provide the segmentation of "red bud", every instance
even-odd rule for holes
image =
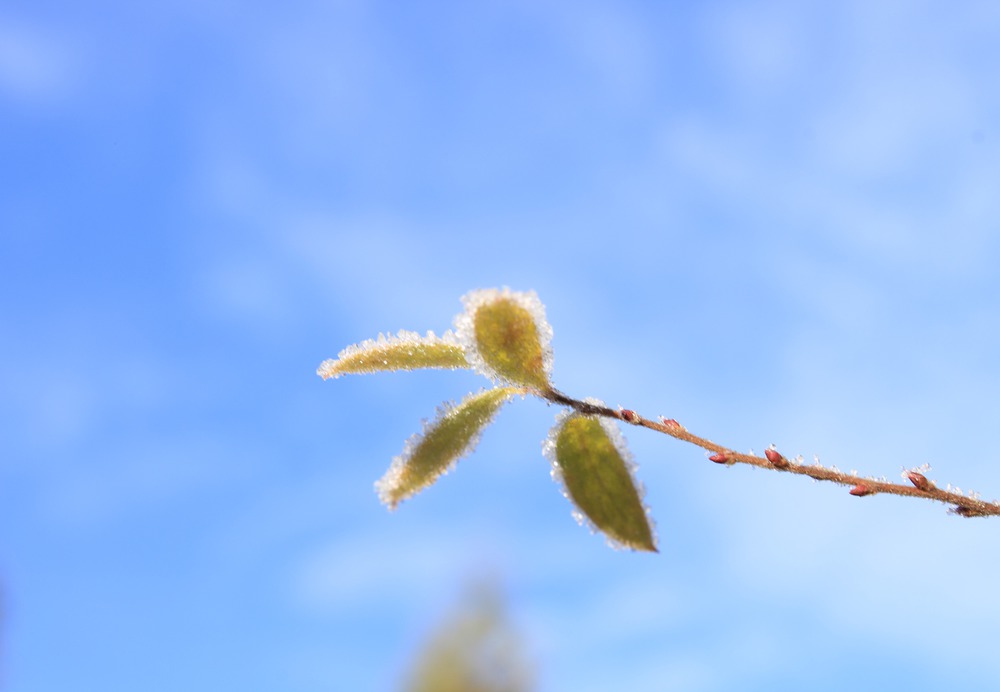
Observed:
[[[661,420],[664,426],[671,428],[682,429],[682,426],[674,419],[661,417]]]
[[[849,491],[851,495],[862,497],[872,494],[875,492],[871,487],[862,483],[855,486]]]
[[[619,413],[620,417],[628,423],[637,424],[641,418],[635,411],[627,409],[620,409]]]
[[[717,463],[724,464],[732,463],[732,460],[729,454],[725,453],[717,453],[708,457],[710,461]]]
[[[934,485],[922,474],[915,471],[908,471],[905,475],[908,480],[918,489],[925,492],[933,489]]]
[[[772,448],[765,449],[765,456],[772,465],[779,469],[785,469],[789,467],[789,463],[782,455]]]

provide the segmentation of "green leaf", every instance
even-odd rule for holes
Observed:
[[[456,318],[457,338],[465,348],[470,362],[477,371],[496,381],[526,386],[543,392],[551,387],[549,377],[552,366],[551,338],[552,330],[545,317],[544,308],[534,292],[513,292],[506,288],[501,291],[494,289],[473,291],[462,298],[466,311]]]
[[[625,446],[624,439],[614,424],[598,417],[566,412],[559,417],[545,445],[545,453],[553,465],[553,477],[561,481],[569,499],[596,529],[604,533],[614,546],[656,552],[656,543],[648,513],[642,502],[640,489],[633,477],[634,464]],[[578,520],[582,521],[583,517],[575,513]]]
[[[448,471],[458,459],[472,451],[482,431],[491,421],[502,404],[518,393],[524,393],[523,389],[512,387],[500,387],[469,395],[456,406],[446,405],[440,408],[437,418],[429,424],[425,424],[423,432],[415,435],[406,443],[403,453],[395,458],[386,474],[376,484],[376,489],[382,501],[393,509],[403,500],[432,484],[440,475]]]
[[[325,360],[316,371],[323,379],[336,378],[346,374],[356,374],[383,371],[408,370],[423,368],[438,368],[453,369],[470,367],[462,347],[450,330],[438,338],[431,331],[422,337],[418,333],[402,330],[395,336],[379,335],[378,340],[370,340],[348,347],[339,353],[338,358]]]

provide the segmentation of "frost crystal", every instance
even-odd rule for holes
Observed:
[[[919,466],[910,468],[905,467],[901,467],[901,477],[905,480],[909,480],[908,474],[912,472],[926,475],[932,468],[929,463],[925,463]]]
[[[477,311],[482,307],[501,300],[509,300],[527,312],[530,316],[534,324],[542,354],[541,368],[547,380],[550,377],[553,365],[553,354],[551,346],[553,331],[546,318],[544,306],[534,291],[522,292],[511,291],[508,286],[501,289],[483,289],[472,291],[461,298],[465,310],[455,317],[454,323],[457,341],[464,350],[469,363],[475,371],[497,382],[509,382],[509,378],[499,374],[487,361],[480,349],[477,338],[475,319]]]

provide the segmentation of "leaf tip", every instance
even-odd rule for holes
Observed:
[[[396,462],[399,457],[396,457],[389,469],[374,485],[376,493],[381,503],[391,512],[396,510],[402,498],[399,493],[400,483],[400,469]]]
[[[324,380],[339,377],[340,374],[337,370],[337,365],[338,361],[335,359],[325,359],[316,370],[316,374]]]

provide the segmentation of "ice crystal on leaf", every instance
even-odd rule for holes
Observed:
[[[505,287],[501,290],[491,289],[473,291],[461,298],[466,310],[454,319],[458,340],[464,348],[469,362],[476,371],[497,382],[527,386],[538,391],[549,390],[553,356],[551,348],[552,330],[546,319],[543,305],[535,292],[514,292]]]
[[[340,352],[337,358],[324,361],[316,371],[323,379],[336,378],[346,374],[358,374],[382,371],[408,370],[426,368],[436,368],[453,369],[470,367],[463,349],[453,332],[447,331],[439,338],[429,331],[424,337],[415,332],[401,330],[395,336],[380,334],[377,339],[370,339],[358,344],[349,346]]]
[[[543,453],[551,461],[553,478],[562,485],[565,494],[575,507],[574,517],[583,524],[583,516],[592,528],[605,534],[612,546],[656,552],[656,541],[649,512],[642,502],[644,490],[634,477],[635,465],[620,432],[612,421],[567,410],[559,415],[543,447]]]
[[[483,429],[490,423],[502,404],[523,390],[512,387],[499,387],[466,396],[458,405],[447,404],[439,407],[437,418],[429,423],[425,422],[423,431],[413,436],[406,442],[402,454],[394,458],[388,471],[375,485],[380,499],[393,510],[400,502],[430,485],[441,475],[447,472],[460,458],[473,450]]]

